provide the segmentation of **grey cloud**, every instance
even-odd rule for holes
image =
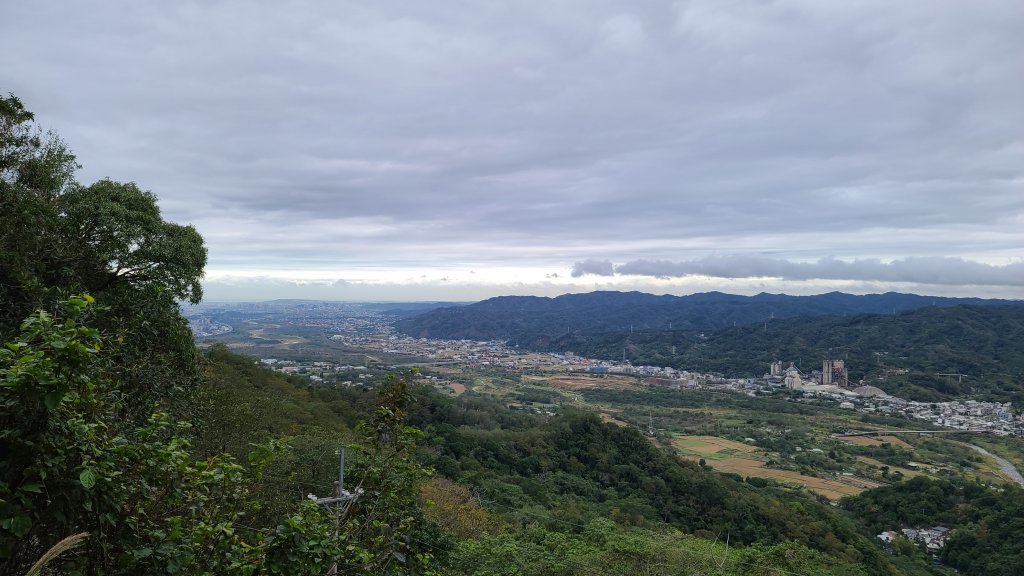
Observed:
[[[586,275],[611,276],[614,274],[614,268],[612,262],[607,260],[599,260],[589,259],[584,261],[576,262],[573,266],[571,272],[571,277],[580,277]]]
[[[858,259],[851,261],[827,258],[812,262],[798,262],[757,256],[734,255],[712,257],[686,261],[648,260],[635,260],[614,267],[614,273],[621,275],[668,277],[703,276],[725,278],[742,278],[771,277],[786,280],[846,280],[896,282],[936,285],[1024,286],[1024,261],[1003,265],[993,265],[952,257],[916,257],[886,262],[876,259]]]
[[[371,263],[427,268],[450,261],[503,266],[604,258],[620,261],[764,250],[786,257],[904,258],[908,255],[1009,258],[1024,244],[1024,77],[1024,5],[1019,0],[862,2],[695,0],[673,4],[584,1],[481,3],[337,2],[302,0],[292,3],[208,2],[11,2],[0,21],[0,92],[14,91],[78,153],[86,181],[109,175],[156,191],[169,218],[196,223],[209,242],[211,267],[308,265],[331,271]]]

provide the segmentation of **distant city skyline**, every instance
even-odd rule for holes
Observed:
[[[648,5],[612,1],[365,3],[306,0],[291,3],[68,1],[8,5],[0,25],[0,91],[20,97],[44,129],[57,132],[83,164],[78,179],[134,181],[158,195],[165,219],[196,225],[209,247],[205,298],[226,301],[302,298],[341,300],[477,300],[496,295],[628,290],[681,295],[714,290],[731,293],[909,292],[941,296],[1024,298],[1024,36],[1024,4],[1016,0],[825,3],[812,0],[748,1],[695,0]]]

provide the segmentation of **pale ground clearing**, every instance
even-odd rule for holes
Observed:
[[[846,436],[838,438],[842,441],[863,446],[879,446],[886,443],[904,448],[910,450],[915,449],[912,445],[894,436]]]
[[[796,471],[772,469],[765,466],[766,455],[755,446],[743,443],[710,436],[679,436],[673,443],[687,459],[697,461],[703,458],[707,465],[722,472],[734,473],[744,477],[751,476],[771,479],[791,485],[801,486],[834,500],[849,495],[858,494],[864,490],[877,487],[882,484],[854,476],[838,476],[834,478],[822,478],[802,475]]]

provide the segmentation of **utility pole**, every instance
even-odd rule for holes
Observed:
[[[339,449],[339,479],[337,484],[336,495],[337,497],[341,497],[344,491],[344,479],[345,457],[345,451],[344,447]]]
[[[311,497],[317,504],[326,505],[342,503],[355,500],[362,494],[362,490],[358,489],[353,492],[344,490],[345,449],[340,447],[338,454],[339,454],[339,478],[336,484],[336,491],[335,496],[324,498]]]
[[[335,496],[331,497],[318,499],[311,495],[310,498],[315,500],[318,505],[338,505],[336,511],[336,524],[334,536],[336,539],[339,535],[341,522],[341,518],[343,513],[343,504],[356,500],[362,494],[362,490],[357,488],[354,492],[348,492],[344,488],[345,448],[341,447],[338,453],[339,457],[338,480],[336,484]],[[327,572],[327,576],[337,576],[338,572],[338,565],[336,561]]]

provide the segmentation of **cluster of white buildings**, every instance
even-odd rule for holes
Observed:
[[[933,553],[937,552],[944,546],[947,539],[950,534],[950,529],[942,526],[938,526],[930,528],[906,528],[902,529],[900,534],[894,531],[884,531],[876,536],[886,545],[890,545],[901,535],[911,541],[920,542],[924,544],[929,552]]]
[[[945,402],[919,402],[888,395],[880,389],[872,386],[840,386],[823,382],[849,381],[844,377],[846,369],[841,361],[825,360],[823,372],[813,371],[809,378],[792,364],[784,370],[782,362],[773,362],[764,380],[769,386],[782,387],[839,401],[840,408],[927,421],[940,427],[963,430],[984,430],[999,435],[1011,435],[1024,436],[1024,415],[1015,416],[1011,404],[970,400]]]
[[[206,337],[220,335],[232,332],[233,328],[229,325],[218,321],[206,316],[195,316],[188,318],[189,326],[193,333],[197,337]]]
[[[355,373],[356,380],[365,380],[373,377],[372,373],[362,373],[361,371],[368,370],[366,366],[341,365],[331,362],[320,361],[310,362],[301,362],[271,358],[263,358],[258,361],[273,371],[293,375],[302,375],[314,382],[323,382],[326,376],[341,373]],[[344,381],[342,385],[351,385],[354,381]]]
[[[973,400],[931,403],[904,401],[898,411],[908,417],[924,420],[946,428],[969,430],[987,430],[999,435],[1013,435],[1024,436],[1024,415],[1015,416],[1010,403],[985,402]]]

